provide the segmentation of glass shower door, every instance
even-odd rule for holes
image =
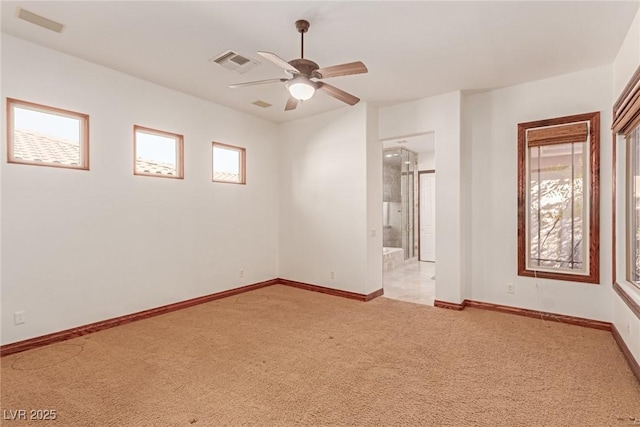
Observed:
[[[402,245],[404,252],[404,259],[406,260],[416,256],[416,235],[417,227],[415,226],[416,216],[415,217],[416,197],[417,161],[416,154],[406,149],[401,149],[402,165],[401,183],[402,217]]]

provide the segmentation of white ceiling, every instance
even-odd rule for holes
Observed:
[[[330,78],[330,83],[376,105],[387,105],[456,90],[485,90],[553,76],[612,62],[638,8],[638,2],[579,1],[420,2],[327,2],[261,2],[77,1],[1,1],[3,32],[199,97],[276,122],[281,122],[343,107],[341,102],[320,93],[294,111],[283,112],[288,93],[282,84],[229,89],[228,84],[283,76],[283,71],[255,54],[260,50],[273,52],[287,60],[299,57],[299,37],[293,22],[302,18],[311,21],[310,31],[305,35],[305,57],[325,66],[361,60],[368,66],[369,74]],[[257,60],[262,64],[242,76],[207,61],[228,49]],[[58,34],[15,18],[18,6],[64,24],[63,32]],[[266,110],[252,104],[257,99],[274,105]]]

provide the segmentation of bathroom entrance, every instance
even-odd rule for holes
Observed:
[[[386,297],[424,304],[432,305],[435,297],[435,133],[426,133],[383,141],[383,286]],[[421,262],[426,259],[431,262]]]

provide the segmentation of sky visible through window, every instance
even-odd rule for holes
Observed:
[[[16,106],[14,109],[14,129],[26,130],[49,136],[53,138],[69,140],[78,143],[80,139],[80,120],[78,119],[22,108]]]
[[[144,160],[156,163],[162,163],[169,164],[175,167],[177,163],[176,142],[175,138],[146,133],[140,131],[136,131],[136,154],[138,159]]]
[[[213,167],[215,172],[222,172],[236,174],[240,174],[239,167],[239,157],[240,153],[236,150],[228,149],[220,147],[213,147]]]
[[[39,133],[53,138],[79,142],[81,128],[79,119],[23,108],[16,106],[14,110],[14,128]],[[175,138],[137,131],[136,136],[137,147],[136,148],[137,158],[152,162],[169,164],[175,167],[177,163],[176,142]],[[239,174],[240,153],[236,150],[219,147],[214,147],[213,153],[214,159],[214,170],[227,173]]]

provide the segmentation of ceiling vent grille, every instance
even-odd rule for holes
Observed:
[[[268,108],[272,106],[272,104],[266,102],[261,100],[258,100],[252,103],[252,104],[262,108]]]
[[[60,33],[65,26],[62,24],[21,8],[17,8],[17,16],[18,18],[39,26],[44,28],[55,32]]]
[[[227,50],[221,54],[216,57],[211,59],[210,61],[232,71],[234,71],[239,74],[242,74],[259,65],[259,62],[249,58],[247,58],[231,50]]]

